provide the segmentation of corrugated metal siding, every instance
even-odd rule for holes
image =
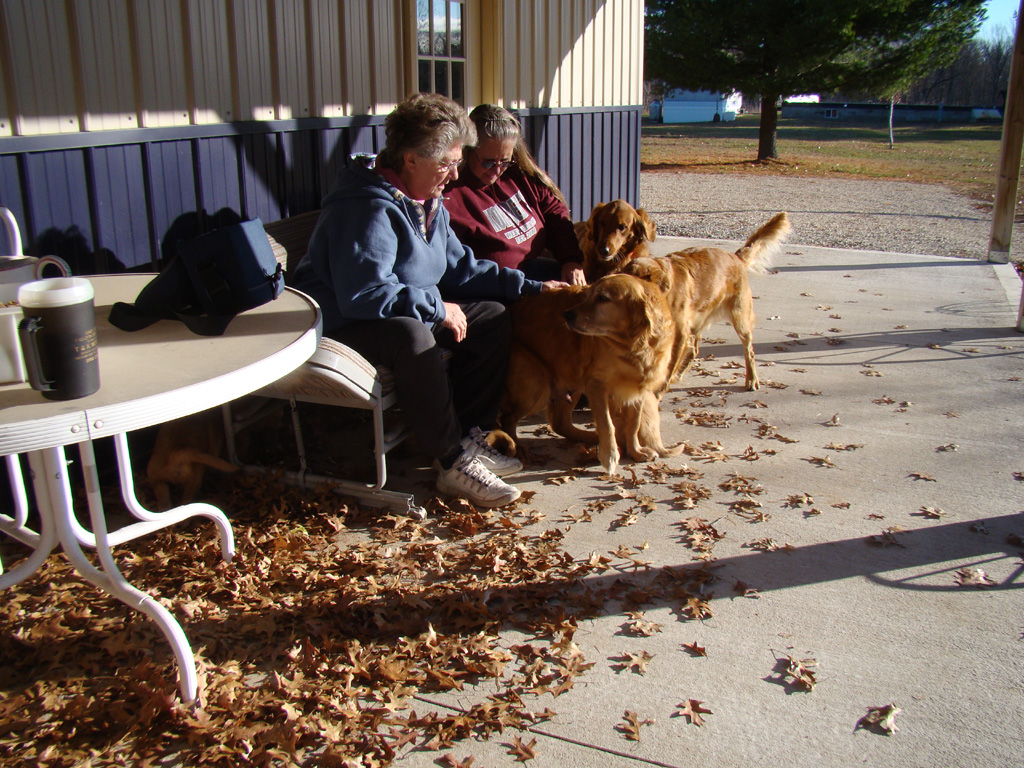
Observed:
[[[259,120],[385,114],[408,93],[413,45],[405,28],[414,13],[413,0],[94,0],[72,3],[5,0],[0,7],[0,41],[6,60],[1,94],[8,117],[0,134],[26,135]],[[471,35],[468,83],[473,100],[498,102],[513,108],[569,108],[638,105],[642,100],[643,0],[467,0],[466,29]]]
[[[0,149],[0,203],[15,212],[29,253],[64,255],[78,274],[158,265],[162,242],[210,228],[219,215],[272,220],[316,208],[348,154],[379,151],[384,141],[383,118],[408,92],[411,0],[92,0],[88,3],[3,0],[0,9]],[[465,14],[469,60],[467,83],[472,102],[490,101],[521,109],[527,142],[565,193],[577,218],[585,218],[595,203],[619,197],[638,202],[643,0],[468,0]]]
[[[504,65],[500,89],[489,93],[485,86],[481,100],[498,102],[509,108],[567,108],[639,105],[642,98],[643,0],[562,0],[556,3],[545,0],[505,0],[500,21],[493,33],[495,50],[500,50]]]

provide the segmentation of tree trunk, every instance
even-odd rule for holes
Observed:
[[[763,93],[761,104],[761,115],[759,129],[758,162],[778,158],[777,141],[778,109],[777,111],[778,94]]]

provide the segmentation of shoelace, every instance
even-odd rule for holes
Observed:
[[[488,470],[475,458],[462,467],[461,471],[470,479],[482,487],[487,489],[498,487],[495,481],[499,479]]]
[[[505,459],[504,455],[499,452],[486,442],[486,438],[482,434],[478,433],[473,435],[472,439],[475,445],[479,448],[479,452],[484,454],[493,459]]]

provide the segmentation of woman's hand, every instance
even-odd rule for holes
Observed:
[[[562,270],[562,278],[567,284],[578,286],[585,286],[587,282],[584,274],[582,265],[576,262],[568,262],[563,265]]]
[[[563,288],[569,287],[567,283],[555,280],[541,282],[542,292],[557,290]]]
[[[467,331],[467,319],[460,305],[455,303],[443,302],[446,312],[446,316],[441,325],[446,328],[450,329],[453,333],[457,343],[465,339]]]

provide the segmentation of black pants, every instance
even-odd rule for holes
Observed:
[[[511,320],[506,308],[498,302],[483,301],[460,305],[467,317],[467,335],[461,343],[456,343],[453,331],[440,326],[435,329],[418,320],[400,317],[381,320],[352,322],[328,335],[353,348],[373,364],[389,368],[394,374],[397,399],[410,428],[430,457],[439,459],[450,454],[474,425],[486,431],[494,426],[504,389],[511,333]],[[442,348],[452,352],[446,371],[442,354]]]

